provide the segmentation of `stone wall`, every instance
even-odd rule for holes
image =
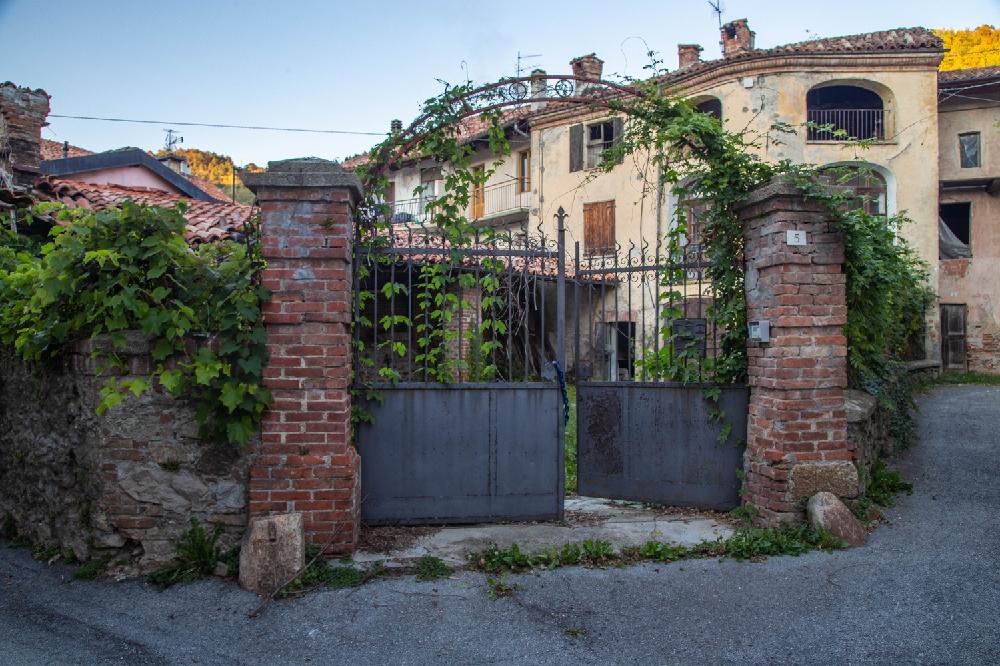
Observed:
[[[99,416],[95,412],[106,377],[97,376],[100,361],[91,357],[91,342],[80,344],[58,369],[23,363],[9,356],[0,358],[0,519],[10,515],[19,533],[35,543],[71,550],[80,560],[100,554],[125,554],[146,571],[172,559],[176,541],[195,518],[207,525],[223,525],[223,544],[237,543],[246,525],[248,457],[232,444],[206,444],[199,440],[193,406],[154,389],[139,398],[128,398],[119,406]],[[131,336],[125,358],[131,376],[142,377],[150,372],[146,343],[140,336]]]

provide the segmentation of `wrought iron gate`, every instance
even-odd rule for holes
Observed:
[[[382,247],[358,250],[355,321],[372,323],[355,327],[355,345],[366,350],[372,363],[356,358],[358,389],[369,395],[367,421],[358,426],[357,444],[361,460],[362,520],[369,524],[402,523],[453,523],[561,519],[563,510],[564,429],[562,393],[553,361],[564,359],[565,268],[563,232],[554,240],[524,226],[501,232],[485,232],[460,248],[444,242],[436,228],[408,219],[392,226]],[[441,302],[453,304],[442,326],[442,353],[455,362],[445,377],[435,371],[436,360],[428,358],[428,332],[434,329],[433,315],[419,303],[431,272],[442,280]],[[386,376],[399,378],[397,383],[385,383]]]
[[[745,385],[714,385],[702,383],[704,362],[718,354],[718,337],[708,316],[712,293],[704,271],[708,265],[696,231],[669,252],[662,246],[636,245],[589,253],[576,243],[573,294],[574,345],[570,366],[577,381],[578,492],[582,495],[728,510],[739,504],[739,480],[746,429],[748,393]],[[718,396],[717,402],[706,399],[708,393]]]

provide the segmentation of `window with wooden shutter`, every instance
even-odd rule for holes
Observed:
[[[584,246],[585,252],[588,256],[614,254],[616,246],[615,237],[615,202],[613,201],[596,202],[584,204]]]

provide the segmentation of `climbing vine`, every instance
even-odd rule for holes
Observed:
[[[107,344],[96,344],[94,354],[103,360],[105,379],[99,413],[120,405],[129,396],[140,396],[158,384],[171,395],[195,400],[202,437],[246,444],[256,432],[262,414],[270,402],[270,393],[260,386],[267,352],[259,302],[269,296],[257,281],[263,264],[255,243],[218,242],[192,249],[183,238],[186,227],[183,204],[168,210],[127,201],[120,207],[95,212],[51,203],[36,204],[32,216],[56,222],[41,241],[12,231],[9,218],[4,220],[0,248],[0,343],[27,361],[54,362],[64,354],[70,344],[82,339],[106,338]],[[148,341],[153,368],[149,377],[128,377],[123,357],[129,342],[128,331],[140,331]]]
[[[743,242],[743,228],[735,207],[749,192],[779,175],[791,176],[807,195],[824,203],[835,226],[845,234],[848,322],[844,329],[848,342],[851,383],[887,398],[893,391],[879,388],[893,383],[904,347],[921,332],[926,308],[931,299],[925,267],[897,231],[906,221],[867,213],[858,204],[857,195],[842,188],[831,189],[815,167],[762,161],[755,150],[762,142],[805,129],[776,123],[766,134],[728,131],[717,119],[666,93],[659,86],[660,63],[653,59],[647,79],[591,84],[589,93],[567,94],[559,87],[575,77],[557,77],[556,93],[540,99],[558,106],[625,116],[624,135],[603,153],[597,172],[609,172],[634,153],[646,155],[644,176],[650,189],[666,187],[682,198],[709,202],[707,214],[699,221],[708,263],[704,281],[710,285],[709,323],[719,334],[718,348],[712,357],[697,353],[691,334],[673,326],[681,316],[683,295],[671,287],[680,281],[668,264],[662,278],[662,339],[670,342],[657,351],[645,350],[638,364],[642,376],[688,382],[697,379],[720,384],[745,381],[747,369]],[[390,236],[385,222],[392,214],[384,203],[388,170],[404,159],[430,159],[448,166],[444,196],[429,205],[434,225],[457,251],[468,243],[475,230],[466,216],[471,187],[486,180],[490,172],[470,169],[472,150],[460,130],[463,120],[476,115],[487,128],[495,169],[509,148],[503,133],[504,108],[525,108],[526,79],[506,79],[482,86],[465,85],[446,88],[443,94],[427,101],[414,124],[372,149],[369,161],[361,170],[367,200],[359,210],[360,246],[379,246]],[[443,327],[459,306],[447,289],[456,280],[447,262],[422,267],[421,311],[430,315],[420,329],[421,359],[434,368],[431,378],[450,382],[461,360],[449,359],[445,351],[449,332]],[[688,224],[682,211],[664,240],[669,256],[681,252],[678,242]],[[489,318],[485,316],[479,330],[470,333],[484,346],[491,344]],[[715,404],[712,420],[723,421],[716,390],[708,388],[705,397]],[[853,141],[862,150],[866,141]],[[361,318],[361,326],[373,325]],[[902,407],[899,399],[888,401]]]

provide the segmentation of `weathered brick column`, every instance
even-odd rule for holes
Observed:
[[[329,161],[310,158],[269,163],[267,172],[241,175],[246,185],[256,193],[261,212],[261,244],[268,265],[263,274],[263,285],[273,291],[272,301],[265,306],[264,318],[268,336],[269,359],[263,383],[273,392],[274,402],[263,422],[260,448],[251,466],[249,492],[250,516],[297,511],[303,513],[307,543],[323,546],[332,543],[330,552],[347,552],[354,548],[358,526],[359,459],[351,441],[350,425],[352,249],[353,228],[351,210],[361,191],[356,175]]]
[[[744,223],[748,320],[767,320],[770,324],[770,342],[748,342],[748,372],[751,391],[745,460],[745,500],[760,509],[759,521],[767,526],[802,520],[805,500],[818,491],[830,491],[843,497],[857,496],[859,480],[848,438],[844,394],[847,383],[846,339],[843,330],[847,315],[842,234],[832,229],[826,212],[820,203],[806,200],[792,181],[778,179],[751,194],[737,210]],[[789,245],[787,231],[796,229],[805,233],[805,245]]]

